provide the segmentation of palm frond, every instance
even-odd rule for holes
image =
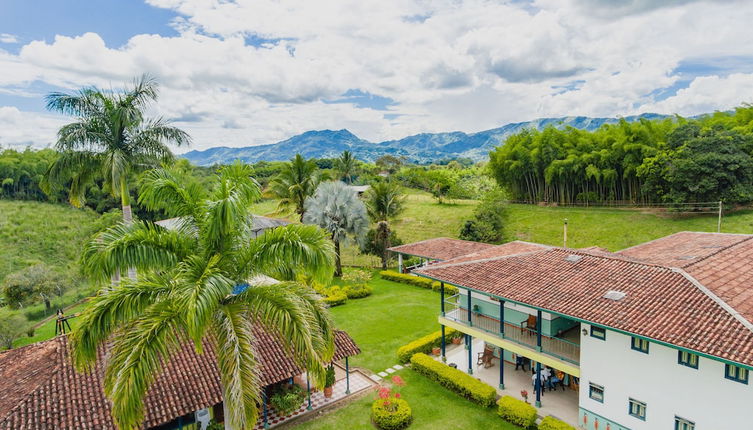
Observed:
[[[40,185],[45,193],[49,194],[63,185],[70,181],[69,199],[72,205],[77,207],[81,207],[85,201],[85,192],[87,187],[91,182],[93,174],[96,170],[100,168],[102,162],[101,155],[93,152],[85,151],[66,151],[60,153],[59,157],[49,166]]]
[[[144,398],[149,388],[161,371],[163,363],[167,362],[185,339],[180,335],[184,328],[181,321],[182,311],[172,300],[162,300],[152,305],[139,317],[123,327],[114,338],[105,370],[104,389],[112,404],[113,417],[118,428],[128,430],[140,428],[144,420]]]
[[[238,267],[242,270],[260,272],[281,280],[295,281],[297,273],[302,273],[312,277],[319,282],[326,283],[331,279],[334,267],[334,247],[326,232],[316,226],[296,224],[291,224],[286,226],[278,227],[267,231],[258,238],[251,241],[249,246],[243,248],[239,260]]]
[[[125,324],[140,316],[150,305],[167,295],[172,289],[172,282],[168,277],[152,274],[136,279],[124,278],[117,288],[104,290],[90,300],[87,307],[79,317],[79,324],[69,337],[71,348],[71,358],[76,369],[80,371],[88,370],[95,362],[97,355],[97,351],[121,325]]]
[[[154,169],[146,172],[141,177],[138,203],[150,211],[163,210],[171,217],[198,217],[197,209],[201,209],[201,202],[204,197],[204,192],[203,188],[190,187],[191,183],[186,184],[187,180],[179,177],[173,171],[166,169]]]
[[[94,236],[84,247],[81,258],[82,270],[88,275],[95,279],[104,280],[108,279],[118,271],[124,272],[131,268],[142,270],[170,269],[189,254],[195,245],[195,240],[179,231],[170,231],[146,222],[135,222],[131,225],[121,224],[112,227]]]
[[[229,428],[248,429],[253,428],[258,418],[258,405],[262,400],[260,395],[262,387],[258,374],[258,367],[253,342],[252,322],[248,317],[247,307],[243,302],[222,305],[215,313],[213,326],[216,340],[217,355],[226,413],[225,417]]]

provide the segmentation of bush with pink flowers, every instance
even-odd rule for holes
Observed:
[[[407,428],[412,423],[412,411],[406,400],[402,399],[399,391],[386,386],[379,386],[377,389],[377,396],[372,405],[371,417],[374,425],[383,430],[399,430]],[[395,375],[392,379],[393,384],[398,387],[402,386],[406,383],[399,376]]]

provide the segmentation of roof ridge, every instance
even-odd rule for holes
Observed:
[[[722,247],[711,253],[701,258],[692,261],[685,265],[678,267],[683,268],[688,268],[696,264],[720,253],[727,250],[744,243],[749,241],[753,239],[753,235],[751,235],[743,239],[727,246]]]
[[[426,266],[419,269],[414,270],[414,272],[420,272],[426,270],[430,270],[435,268],[439,269],[440,268],[452,267],[469,264],[480,263],[504,259],[538,253],[550,251],[549,249],[543,249],[541,250],[537,250],[518,253],[500,256],[489,257],[481,259],[457,262],[449,262]],[[472,255],[470,253],[463,256]],[[461,259],[462,256],[456,257]]]
[[[667,270],[673,269],[672,267],[659,264],[640,261],[628,256],[625,256],[610,252],[609,256],[604,253],[592,253],[582,249],[575,249],[559,247],[551,247],[554,249],[572,253],[578,253],[593,257],[624,262],[642,266],[659,268]]]
[[[423,243],[440,239],[453,239],[445,236],[439,236],[441,237],[437,237],[421,240],[416,242],[412,242],[407,244],[400,245],[389,248],[389,250],[391,250],[410,245],[413,245]],[[463,240],[461,239],[454,239],[457,240]]]
[[[626,248],[615,251],[614,253],[619,253],[630,250],[636,248],[640,246],[644,246],[648,244],[656,242],[660,240],[668,238],[679,234],[686,233],[692,233],[689,231],[680,231],[668,235],[659,237],[649,241],[643,242],[630,246]]]
[[[749,331],[753,332],[753,324],[748,320],[734,308],[714,293],[682,268],[670,268],[674,272],[679,273],[683,276],[708,297],[712,300],[735,319],[746,327]]]

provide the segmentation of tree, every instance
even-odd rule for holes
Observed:
[[[38,300],[43,301],[47,310],[51,310],[51,301],[53,296],[61,296],[70,285],[67,279],[44,264],[40,263],[35,265],[30,266],[20,271],[7,275],[3,282],[2,291],[3,297],[6,303],[13,308],[17,309],[25,304],[32,303]]]
[[[386,248],[402,245],[403,241],[399,238],[394,230],[388,230],[390,232],[380,231],[380,227],[384,228],[381,222],[374,227],[369,229],[366,235],[366,239],[361,249],[361,253],[379,257],[382,261],[382,268],[385,270],[390,260],[390,255]],[[384,240],[385,236],[387,236],[388,240]]]
[[[320,185],[313,196],[306,199],[306,213],[304,217],[304,223],[317,225],[330,233],[335,249],[335,276],[340,277],[342,273],[340,250],[341,243],[351,237],[361,244],[369,224],[365,205],[358,197],[356,192],[342,182],[325,182]]]
[[[269,184],[268,194],[279,199],[277,210],[280,214],[295,212],[299,215],[301,221],[303,221],[306,209],[305,204],[306,199],[314,194],[320,182],[326,178],[318,169],[316,162],[312,159],[306,160],[299,153],[284,166],[278,175]]]
[[[339,175],[339,179],[343,179],[347,184],[351,184],[356,171],[357,165],[357,161],[353,155],[351,151],[344,150],[341,154],[335,161],[335,168]]]
[[[389,221],[393,220],[403,212],[405,208],[404,204],[405,196],[402,190],[398,184],[387,181],[380,181],[372,184],[366,194],[366,204],[367,212],[372,221],[376,223],[374,238],[379,244],[376,248],[382,249],[379,255],[382,263],[382,269],[386,269],[388,261],[388,253],[387,249],[392,246],[391,240],[394,236],[391,231]]]
[[[403,156],[399,158],[388,154],[379,157],[375,161],[375,165],[383,171],[385,171],[391,174],[397,172],[404,163],[406,158]]]
[[[5,309],[0,308],[0,345],[6,349],[11,349],[13,346],[13,342],[25,332],[28,328],[28,321],[22,314]]]
[[[459,238],[461,239],[489,243],[501,243],[504,238],[504,217],[506,211],[503,194],[498,191],[488,193],[474,210],[473,218],[465,221],[460,231]]]
[[[82,255],[82,270],[94,279],[104,281],[116,271],[133,266],[138,270],[138,278],[125,280],[116,288],[103,290],[91,300],[70,337],[72,362],[78,370],[92,369],[100,350],[106,343],[110,349],[105,362],[104,390],[112,403],[112,414],[118,428],[127,430],[139,428],[144,420],[143,401],[148,389],[160,373],[163,365],[184,343],[193,343],[198,353],[210,342],[216,351],[228,426],[236,429],[253,427],[258,417],[258,406],[261,402],[260,368],[252,344],[252,328],[257,324],[276,334],[301,368],[307,369],[317,386],[323,387],[326,366],[334,353],[333,328],[327,308],[309,287],[292,282],[251,286],[248,281],[258,274],[283,275],[281,280],[290,280],[300,273],[326,283],[331,278],[334,254],[326,233],[314,226],[297,224],[280,227],[254,239],[251,231],[253,219],[248,206],[260,197],[259,187],[251,177],[252,169],[246,165],[237,163],[223,168],[215,175],[212,190],[208,192],[169,171],[160,169],[147,172],[143,180],[139,203],[150,210],[161,209],[180,220],[174,229],[166,229],[142,220],[130,224],[122,223],[96,235],[86,245]]]
[[[62,127],[58,132],[58,139],[55,147],[61,155],[47,170],[43,184],[44,189],[48,192],[58,186],[70,183],[69,201],[78,208],[84,203],[87,187],[97,175],[101,175],[106,189],[115,197],[120,197],[124,222],[132,223],[132,213],[127,179],[130,172],[173,159],[167,144],[182,146],[190,143],[190,137],[180,129],[171,126],[162,118],[145,118],[145,112],[151,103],[157,100],[158,88],[156,81],[145,75],[135,81],[133,87],[122,92],[105,91],[94,87],[84,88],[75,94],[51,93],[46,97],[47,109],[76,117],[76,121]]]

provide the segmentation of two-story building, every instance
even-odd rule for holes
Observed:
[[[442,358],[499,387],[501,392],[520,398],[521,387],[530,390],[534,401],[544,411],[588,430],[701,429],[725,430],[753,428],[747,409],[753,404],[753,392],[748,375],[753,366],[753,235],[682,232],[614,253],[599,248],[569,249],[517,241],[497,246],[477,246],[446,237],[393,248],[393,252],[422,256],[433,263],[413,270],[414,274],[459,287],[459,295],[441,297],[439,324],[465,333],[465,348],[442,348]],[[542,372],[565,375],[556,392],[538,388]],[[505,359],[489,370],[480,364],[484,348]],[[472,249],[467,254],[441,259],[441,249]],[[526,370],[526,362],[534,364]]]

